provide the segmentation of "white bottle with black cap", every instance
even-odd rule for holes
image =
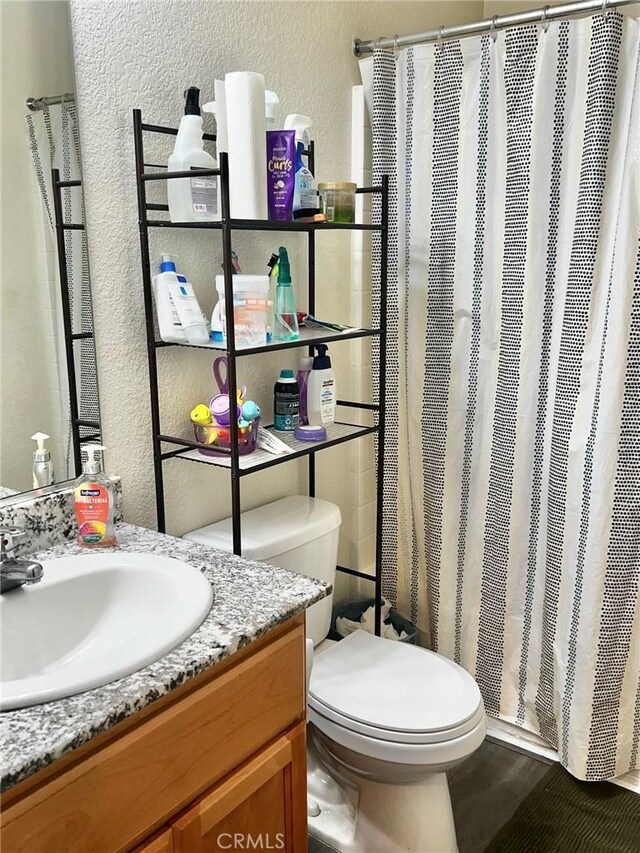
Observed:
[[[198,177],[196,169],[217,169],[218,165],[214,157],[203,149],[203,125],[199,103],[199,89],[191,86],[186,92],[185,113],[180,122],[174,150],[168,161],[168,171],[185,171],[194,169],[194,177],[167,180],[167,195],[171,222],[217,221],[221,219],[219,192],[219,184],[217,176]]]
[[[336,385],[335,376],[332,368],[327,346],[322,343],[314,346],[318,354],[314,357],[312,369],[309,374],[307,390],[307,411],[309,426],[326,426],[335,422],[336,397]]]

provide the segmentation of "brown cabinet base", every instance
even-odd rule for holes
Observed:
[[[3,799],[1,839],[3,853],[114,853],[137,850],[147,853],[193,853],[241,849],[240,835],[265,836],[264,849],[280,849],[297,853],[306,849],[306,814],[304,636],[304,617],[297,617],[221,665],[188,683],[146,710],[115,727],[97,744],[87,744],[60,763],[28,779]]]

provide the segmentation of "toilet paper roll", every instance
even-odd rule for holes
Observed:
[[[230,184],[230,209],[232,218],[267,219],[266,133],[265,120],[265,83],[263,75],[252,72],[234,72],[225,75],[225,95],[227,107],[227,131]]]
[[[216,144],[218,155],[221,151],[228,152],[227,110],[226,103],[226,94],[224,81],[215,79],[214,87],[216,108]]]

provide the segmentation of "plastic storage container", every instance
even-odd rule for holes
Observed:
[[[243,348],[266,345],[267,337],[267,328],[269,277],[265,275],[253,275],[235,274],[233,278],[235,333],[235,343],[237,348]],[[224,275],[216,275],[216,288],[218,295],[218,301],[212,316],[212,328],[221,327],[223,339],[226,339],[226,320],[224,290]]]
[[[355,200],[357,184],[350,182],[325,182],[317,184],[321,200],[321,209],[329,222],[344,223],[355,223]]]

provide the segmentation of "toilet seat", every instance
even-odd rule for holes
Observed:
[[[473,753],[483,742],[486,732],[486,719],[483,706],[479,709],[474,725],[463,734],[452,739],[426,743],[401,743],[368,736],[349,729],[323,716],[309,706],[308,719],[331,742],[345,748],[360,757],[393,764],[426,768],[443,767],[460,761]],[[335,747],[329,750],[335,755]],[[355,768],[358,772],[362,772],[362,768]]]
[[[314,660],[308,698],[310,717],[322,730],[337,727],[364,738],[390,744],[424,746],[455,741],[484,725],[484,708],[478,687],[472,676],[456,664],[440,655],[418,647],[374,636],[363,631],[356,631]]]

